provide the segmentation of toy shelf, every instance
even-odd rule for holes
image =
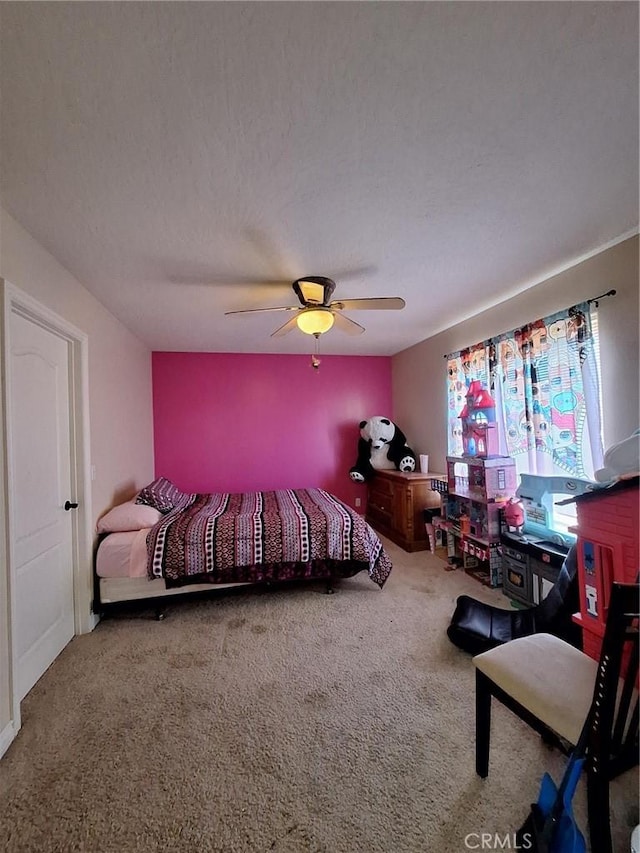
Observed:
[[[488,497],[477,490],[470,490],[468,487],[466,488],[458,486],[455,490],[449,490],[449,494],[459,498],[485,504],[494,503],[504,503],[509,498],[492,498]]]
[[[514,495],[517,487],[517,478],[515,462],[511,457],[500,456],[482,457],[458,457],[448,456],[447,461],[448,492],[466,498],[487,503],[507,501]]]
[[[486,546],[488,548],[492,543],[491,541],[469,533],[457,532],[454,530],[454,534],[458,536],[462,540],[469,540],[475,543]]]
[[[455,536],[462,540],[467,540],[479,546],[484,546],[487,548],[496,542],[474,534],[463,532],[458,524],[453,521],[446,520],[441,517],[434,521],[434,526]]]

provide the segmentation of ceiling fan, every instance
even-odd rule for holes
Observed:
[[[405,308],[405,300],[399,297],[376,297],[349,299],[330,301],[336,286],[332,279],[320,276],[307,276],[292,282],[292,288],[297,296],[301,306],[287,306],[241,310],[225,312],[226,315],[283,311],[295,312],[294,316],[272,333],[271,337],[281,337],[297,327],[303,332],[316,337],[330,330],[334,325],[342,331],[351,335],[358,335],[364,332],[365,328],[342,313],[343,310],[399,310]]]

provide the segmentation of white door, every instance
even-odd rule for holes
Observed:
[[[72,510],[64,510],[65,502],[74,500],[71,492],[71,445],[69,403],[69,343],[50,331],[11,311],[9,382],[11,453],[10,462],[14,600],[13,636],[15,645],[16,681],[19,699],[23,698],[74,635],[73,542]]]

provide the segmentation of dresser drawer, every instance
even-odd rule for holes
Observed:
[[[389,480],[381,478],[375,478],[369,485],[370,496],[377,495],[382,499],[385,497],[390,497],[393,495],[396,484]]]
[[[367,510],[366,519],[374,528],[378,527],[384,531],[393,528],[393,514],[389,511],[379,507],[369,504]]]
[[[382,494],[372,491],[369,495],[367,509],[368,513],[384,517],[390,523],[393,517],[393,496],[388,494]]]

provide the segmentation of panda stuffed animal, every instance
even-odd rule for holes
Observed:
[[[350,478],[355,482],[364,482],[372,478],[377,470],[398,470],[404,472],[413,472],[416,467],[416,454],[407,446],[405,434],[390,419],[380,416],[376,416],[359,422],[360,438],[358,444],[358,456],[356,464],[349,472]]]

